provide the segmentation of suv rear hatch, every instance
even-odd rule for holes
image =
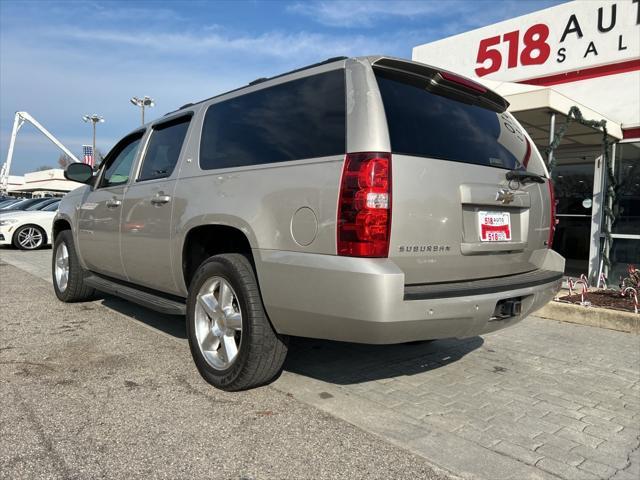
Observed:
[[[383,58],[372,63],[385,110],[392,152],[392,196],[393,200],[389,257],[404,271],[406,284],[454,282],[511,275],[536,270],[531,258],[534,250],[546,248],[551,224],[550,191],[544,164],[532,141],[513,116],[505,111],[508,104],[502,97],[476,83],[454,74],[411,62]]]

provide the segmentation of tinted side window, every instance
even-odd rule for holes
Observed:
[[[101,181],[100,187],[116,186],[127,183],[130,175],[132,166],[142,137],[142,132],[124,140],[113,149],[109,154],[106,160],[106,169]]]
[[[189,125],[191,117],[181,117],[173,121],[154,126],[146,151],[138,181],[161,178],[167,177],[171,175],[177,163]]]
[[[221,102],[210,106],[206,113],[203,125],[200,154],[200,166],[204,169],[210,169],[261,164],[320,157],[345,153],[345,102],[344,69],[295,80]]]

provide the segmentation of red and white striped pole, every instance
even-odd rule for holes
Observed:
[[[584,282],[588,289],[589,286],[589,282],[588,279],[585,274],[581,274],[580,279],[581,280]]]
[[[576,285],[579,284],[581,285],[581,305],[585,306],[589,306],[591,302],[585,302],[585,296],[588,290],[588,285],[585,281],[585,280],[581,278],[575,282]]]

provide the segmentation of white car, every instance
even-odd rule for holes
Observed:
[[[0,245],[12,245],[20,249],[27,250],[34,250],[51,243],[51,235],[53,220],[56,214],[59,203],[58,201],[47,206],[41,210],[27,211],[14,211],[3,213],[0,217]]]

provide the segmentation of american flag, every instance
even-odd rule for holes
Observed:
[[[87,164],[93,167],[94,165],[93,147],[90,145],[83,145],[83,163]]]

